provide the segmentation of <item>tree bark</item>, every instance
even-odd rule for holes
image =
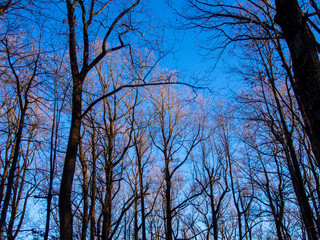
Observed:
[[[114,20],[108,30],[103,40],[101,53],[89,63],[89,39],[88,26],[90,25],[95,14],[91,11],[89,15],[89,21],[86,20],[86,16],[85,7],[83,1],[75,0],[74,1],[66,0],[67,8],[67,15],[69,31],[69,57],[73,83],[72,96],[72,114],[70,130],[64,165],[60,188],[59,207],[60,229],[60,240],[72,240],[73,234],[73,229],[72,200],[71,198],[76,159],[80,137],[82,105],[82,98],[83,84],[89,71],[93,68],[109,53],[116,51],[125,47],[121,38],[127,31],[118,34],[120,45],[109,49],[106,47],[109,36],[113,32],[115,27],[121,19],[139,4],[141,0],[138,0],[131,6],[120,13]],[[83,26],[82,31],[83,43],[82,66],[81,71],[78,64],[77,49],[78,45],[76,39],[76,33],[75,28],[76,24],[75,9],[78,3],[80,4],[82,13],[82,22]],[[109,96],[108,94],[92,103],[90,108],[86,108],[88,112],[96,103]],[[93,10],[95,1],[91,0],[91,6]],[[110,95],[114,94],[116,91],[110,93]]]
[[[165,174],[166,190],[165,188],[166,195],[165,193],[166,215],[166,239],[168,240],[172,240],[172,232],[173,234],[172,227],[172,219],[171,200],[171,176],[169,168],[169,163],[170,161],[167,157],[166,161]]]
[[[50,157],[49,162],[50,162],[49,166],[50,166],[49,172],[50,174],[49,179],[49,183],[47,199],[46,220],[45,231],[44,236],[44,240],[48,240],[49,238],[50,225],[51,213],[52,209],[51,208],[53,196],[53,188],[55,171],[56,163],[56,156],[57,150],[56,152],[58,141],[58,132],[59,124],[58,122],[60,118],[60,114],[58,109],[57,90],[57,82],[55,82],[54,92],[55,96],[53,114],[52,124],[51,128],[50,147]]]
[[[89,192],[88,187],[89,183],[88,178],[88,166],[86,162],[85,155],[83,151],[83,146],[82,141],[83,141],[82,137],[81,137],[79,145],[79,156],[82,169],[82,189],[82,198],[83,202],[82,217],[82,225],[81,240],[86,240],[87,238],[87,231],[89,223]]]
[[[24,108],[23,108],[21,112],[18,131],[15,138],[14,150],[14,154],[12,159],[11,166],[9,172],[8,182],[7,186],[6,193],[2,207],[0,222],[0,239],[2,239],[4,232],[4,228],[6,220],[6,218],[12,194],[12,189],[13,189],[15,173],[18,161],[19,155],[20,146],[21,142],[24,125],[26,109],[27,109],[27,103]]]
[[[111,162],[107,162],[106,173],[106,190],[104,204],[103,209],[103,213],[102,232],[102,240],[109,240],[110,238],[112,227],[112,198],[113,184],[112,179],[113,181],[113,167]]]
[[[146,240],[146,222],[145,205],[145,201],[143,191],[144,193],[143,175],[143,170],[142,165],[141,156],[142,155],[138,154],[138,159],[139,181],[140,185],[139,183],[141,198],[141,216],[142,234],[142,240]],[[139,150],[136,148],[137,154]]]
[[[68,143],[66,155],[64,165],[63,172],[60,189],[59,205],[60,227],[60,240],[72,240],[73,231],[72,226],[73,222],[72,207],[71,197],[74,173],[77,153],[80,137],[81,115],[82,84],[77,78],[74,82],[77,82],[73,88],[72,111],[72,116],[71,125]]]
[[[306,191],[304,186],[303,179],[299,165],[299,163],[294,146],[293,140],[291,135],[288,129],[285,121],[285,117],[283,112],[281,106],[273,79],[271,81],[272,89],[276,104],[284,134],[284,139],[279,141],[282,143],[286,156],[287,163],[290,174],[291,179],[294,189],[300,208],[302,215],[303,221],[305,225],[309,240],[314,240],[318,239],[315,226],[313,221],[314,217],[311,207],[309,203]]]
[[[91,153],[92,157],[92,174],[91,193],[91,203],[89,215],[90,217],[90,240],[94,240],[96,235],[96,228],[95,223],[96,225],[95,217],[95,213],[96,193],[97,192],[96,185],[97,180],[96,171],[97,158],[96,153],[96,142],[95,144],[96,138],[96,131],[95,126],[93,120],[92,121],[92,129],[93,129],[91,138],[92,144],[92,149]]]
[[[307,16],[302,11],[297,0],[275,0],[277,13],[275,17],[275,22],[280,25],[285,39],[289,48],[292,60],[293,70],[295,77],[295,82],[292,83],[299,107],[302,113],[305,125],[317,163],[318,167],[320,167],[320,88],[320,63],[317,51],[318,51],[319,45],[309,27],[307,23]]]
[[[60,232],[60,240],[73,240],[73,231],[72,224],[73,226],[72,204],[71,197],[75,166],[78,147],[80,139],[81,118],[82,108],[82,90],[83,82],[86,76],[87,71],[81,73],[80,75],[77,60],[77,53],[76,48],[77,44],[75,34],[75,23],[74,12],[77,2],[72,2],[68,0],[67,2],[69,33],[69,55],[73,82],[72,97],[72,116],[69,136],[65,159],[61,183],[60,187],[59,204]]]

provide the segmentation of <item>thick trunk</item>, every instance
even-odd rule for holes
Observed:
[[[112,181],[113,175],[113,171],[112,166],[110,166],[106,168],[106,176],[107,178],[105,198],[103,213],[102,233],[102,240],[108,240],[110,235],[111,235],[112,217],[112,195],[113,185]],[[111,163],[108,163],[108,165],[111,165]]]
[[[210,204],[212,215],[212,222],[213,234],[213,238],[214,240],[218,240],[218,217],[219,211],[218,207],[216,210],[214,199],[214,188],[213,190],[214,178],[213,180],[211,175],[210,177]]]
[[[295,81],[293,84],[293,88],[301,111],[303,116],[307,132],[309,136],[313,152],[317,161],[318,168],[320,165],[320,84],[320,63],[317,52],[318,48],[318,44],[313,34],[308,26],[306,17],[302,11],[297,0],[275,0],[277,13],[275,17],[275,22],[280,25],[285,39],[289,48],[292,60]]]
[[[217,214],[218,213],[214,212],[212,221],[213,233],[213,238],[214,240],[218,240],[218,221]]]
[[[73,82],[72,97],[72,113],[71,124],[68,142],[65,159],[60,189],[59,202],[60,233],[60,240],[72,240],[73,236],[73,225],[72,202],[71,197],[75,166],[78,147],[80,137],[82,102],[82,86],[86,74],[80,75],[77,60],[77,44],[75,36],[75,24],[74,10],[77,5],[68,0],[67,1],[69,33],[69,56]]]
[[[60,240],[72,240],[73,233],[73,229],[72,225],[73,221],[72,206],[71,196],[75,167],[78,146],[80,138],[81,116],[81,109],[82,87],[81,81],[77,79],[74,79],[74,86],[73,90],[72,109],[72,116],[71,125],[68,143],[66,155],[64,165],[61,183],[60,189],[59,206],[60,228]]]
[[[126,46],[120,38],[120,37],[127,32],[119,33],[120,45],[116,47],[107,50],[106,44],[111,33],[114,32],[115,25],[127,14],[139,4],[140,0],[135,2],[132,6],[126,9],[117,16],[112,23],[103,39],[102,48],[102,52],[95,57],[89,65],[89,49],[90,43],[89,38],[88,27],[91,23],[94,16],[100,13],[104,7],[101,8],[101,11],[93,12],[95,1],[91,1],[92,12],[87,15],[85,10],[84,1],[76,1],[66,0],[68,25],[69,29],[68,35],[69,47],[69,57],[72,77],[73,81],[72,98],[72,115],[70,131],[63,171],[60,189],[59,206],[60,230],[60,240],[72,240],[73,228],[72,202],[71,197],[74,174],[78,147],[80,136],[82,105],[82,86],[88,72],[96,66],[108,53],[116,51]],[[75,10],[78,4],[80,5],[82,13],[82,22],[83,26],[82,31],[82,39],[83,53],[82,57],[77,58],[79,46],[76,39],[76,19]],[[81,62],[82,70],[78,64],[78,61]],[[90,20],[86,20],[86,16],[89,16]],[[106,235],[105,228],[102,231]],[[111,213],[111,205],[110,207],[110,215]]]
[[[276,218],[274,215],[274,219],[276,227],[277,234],[278,240],[283,240],[281,229],[281,222],[277,219]]]
[[[110,238],[112,227],[112,205],[113,183],[113,172],[114,164],[113,166],[114,154],[113,156],[114,148],[115,135],[114,130],[114,121],[110,121],[109,126],[106,126],[108,130],[106,131],[108,140],[107,145],[107,154],[105,160],[105,164],[106,164],[105,168],[106,186],[106,190],[103,211],[102,233],[102,240],[107,240]]]

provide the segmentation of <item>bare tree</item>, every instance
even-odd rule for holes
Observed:
[[[18,111],[17,120],[17,125],[12,136],[14,140],[14,144],[12,147],[12,154],[6,161],[6,165],[2,177],[2,182],[0,192],[0,200],[2,203],[0,225],[0,237],[2,238],[4,231],[8,209],[12,194],[16,172],[20,156],[20,150],[23,134],[26,127],[27,117],[27,113],[30,107],[30,102],[35,101],[32,97],[32,92],[37,84],[39,71],[39,66],[40,52],[34,49],[29,45],[29,49],[25,48],[25,43],[11,38],[11,32],[2,41],[2,45],[5,50],[5,57],[4,58],[6,62],[5,68],[6,75],[3,76],[6,85],[10,85],[15,92],[16,103],[12,109],[9,109],[9,112],[14,109]],[[6,192],[3,200],[4,191]],[[21,67],[23,66],[28,66],[25,68]]]
[[[149,183],[146,177],[147,166],[151,164],[151,143],[147,136],[148,132],[149,123],[153,119],[144,119],[146,115],[144,114],[142,109],[138,112],[134,111],[132,115],[132,127],[134,128],[133,135],[133,144],[135,153],[133,157],[132,164],[136,167],[131,174],[134,176],[133,183],[133,191],[135,195],[134,214],[134,238],[135,240],[139,239],[139,233],[141,228],[142,240],[147,240],[146,225],[146,215],[147,215],[145,199],[146,192],[148,188]],[[138,90],[136,90],[136,97],[140,96]],[[140,217],[141,220],[141,224],[137,223]],[[138,209],[140,206],[140,211]]]
[[[210,126],[203,132],[209,132],[209,136],[205,140],[200,143],[199,156],[195,155],[195,179],[198,185],[203,189],[203,193],[193,205],[202,216],[206,229],[205,239],[209,240],[212,235],[214,240],[218,240],[220,230],[219,223],[224,212],[223,210],[228,202],[228,198],[227,194],[230,190],[228,184],[228,163],[224,161],[224,157],[219,143],[218,142],[218,138],[214,130],[212,122],[208,123],[205,123]],[[197,160],[201,158],[201,162]],[[206,121],[210,121],[208,118]]]
[[[319,17],[317,4],[313,1],[303,7],[313,12],[305,14],[297,0],[285,1],[275,1],[275,5],[268,1],[263,0],[255,1],[248,0],[244,3],[236,1],[231,3],[222,1],[213,1],[189,0],[190,9],[189,14],[181,14],[186,21],[186,27],[195,28],[209,32],[211,36],[208,40],[209,47],[205,47],[207,50],[220,49],[224,50],[229,44],[236,43],[243,43],[248,46],[256,44],[256,41],[263,40],[269,41],[278,45],[274,51],[278,52],[283,61],[283,65],[288,75],[301,111],[307,131],[318,166],[320,165],[320,142],[318,137],[320,129],[317,123],[319,120],[318,112],[319,92],[319,74],[320,62],[317,54],[319,44],[314,34],[320,32],[313,18]],[[286,41],[292,62],[292,71],[287,61],[283,49],[284,47],[279,44],[283,38]],[[221,39],[222,44],[217,45],[212,41]],[[280,25],[281,29],[276,25]]]
[[[110,1],[102,5],[93,0],[88,4],[77,0],[73,1],[67,0],[67,20],[69,28],[69,56],[73,83],[72,90],[72,118],[70,127],[70,131],[63,172],[60,189],[59,208],[61,235],[61,239],[67,239],[71,240],[73,236],[73,218],[71,196],[78,146],[80,139],[80,133],[82,113],[82,101],[83,85],[89,71],[95,67],[107,54],[123,48],[126,46],[122,40],[123,35],[132,30],[130,23],[124,24],[125,28],[118,34],[119,42],[119,46],[108,48],[107,44],[110,39],[111,34],[115,31],[115,28],[119,25],[121,20],[126,16],[138,5],[140,1],[136,1],[130,6],[126,8],[115,17],[103,38],[103,41],[101,47],[101,52],[90,61],[92,57],[90,51],[90,43],[89,28],[96,22],[96,17],[110,5]],[[82,46],[83,52],[81,59],[81,68],[78,64],[77,37],[76,29],[78,24],[75,13],[78,5],[80,8],[82,31],[83,47]]]
[[[18,5],[23,1],[21,0],[9,0],[5,1],[1,1],[0,6],[0,16],[5,14],[8,10],[10,10]]]
[[[317,12],[304,15],[297,1],[275,1],[275,6],[269,1],[248,1],[244,4],[235,1],[233,4],[216,1],[188,1],[195,11],[184,17],[188,20],[187,26],[209,31],[214,35],[214,39],[222,39],[223,45],[217,46],[224,49],[228,44],[237,43],[255,56],[257,51],[260,55],[255,61],[260,58],[266,68],[263,72],[272,86],[272,95],[266,96],[274,99],[279,122],[284,135],[274,132],[277,139],[281,142],[286,154],[287,164],[306,228],[309,239],[317,239],[317,233],[313,211],[309,203],[305,187],[302,183],[301,166],[295,147],[295,143],[291,128],[287,124],[286,116],[282,107],[282,95],[276,90],[275,83],[274,70],[271,70],[275,59],[280,59],[279,67],[283,69],[281,73],[286,75],[295,94],[310,140],[317,165],[319,166],[319,144],[315,133],[320,128],[314,123],[318,121],[317,109],[318,95],[318,74],[319,62],[317,52],[318,43],[308,24],[317,32],[316,26],[311,18],[317,16]],[[290,51],[293,65],[291,70],[289,63],[286,51]],[[317,9],[316,3],[305,6],[310,9]],[[286,40],[288,47],[284,46],[282,39]],[[260,46],[265,46],[270,44],[264,51]],[[276,57],[269,58],[274,53]],[[280,24],[281,30],[276,24]]]
[[[159,151],[162,154],[164,163],[163,174],[165,184],[163,197],[165,202],[164,213],[165,214],[164,218],[166,239],[173,239],[173,236],[177,237],[178,232],[173,232],[173,220],[179,211],[184,208],[189,201],[191,199],[195,196],[193,191],[190,192],[192,193],[179,203],[174,200],[178,197],[174,193],[175,188],[174,185],[181,182],[178,170],[186,163],[189,158],[191,153],[195,147],[201,140],[201,123],[189,113],[191,115],[188,115],[188,105],[183,105],[181,100],[174,100],[175,96],[175,92],[173,88],[164,86],[160,88],[159,93],[152,99],[157,119],[158,117],[157,125],[150,129],[150,134],[153,144]],[[195,121],[192,125],[191,121]]]
[[[299,156],[298,152],[299,143],[295,140],[298,129],[302,126],[298,115],[295,113],[296,105],[291,93],[290,83],[281,80],[283,73],[273,66],[278,62],[273,54],[275,52],[268,42],[263,42],[257,46],[257,50],[260,60],[255,60],[260,63],[257,66],[257,70],[250,73],[256,81],[257,87],[259,99],[248,99],[246,94],[239,98],[246,99],[246,102],[255,106],[254,109],[259,109],[259,113],[252,119],[264,122],[268,128],[274,141],[281,146],[281,151],[283,151],[286,162],[289,172],[293,187],[299,206],[308,236],[312,239],[317,237],[317,217],[314,213],[309,201],[307,189],[303,182],[304,177],[302,173],[302,167],[304,164]],[[257,106],[255,100],[264,105]]]

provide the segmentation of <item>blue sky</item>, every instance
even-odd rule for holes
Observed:
[[[161,64],[161,65],[171,69],[175,69],[182,72],[183,75],[189,77],[196,76],[201,79],[205,78],[210,87],[214,90],[221,89],[227,89],[234,84],[230,80],[230,76],[225,73],[229,70],[227,64],[234,61],[229,61],[226,65],[226,61],[221,60],[213,70],[215,60],[206,58],[201,54],[205,53],[200,48],[201,40],[198,36],[195,31],[180,31],[176,29],[171,29],[170,27],[166,29],[165,38],[171,44],[175,38],[174,51],[175,53],[167,56]],[[158,20],[164,24],[171,25],[176,25],[178,17],[174,15],[173,11],[167,4],[168,0],[150,0],[150,6],[155,19]],[[175,6],[181,7],[186,1],[181,0],[179,1],[174,1]]]
[[[180,31],[176,29],[172,29],[170,28],[165,29],[166,33],[165,39],[172,43],[174,39],[176,41],[174,47],[175,54],[171,58],[169,64],[172,67],[176,68],[180,68],[180,70],[188,70],[192,71],[197,69],[201,63],[201,58],[198,53],[198,49],[196,45],[196,40],[194,35],[192,35],[191,31]],[[177,22],[177,16],[175,16],[172,9],[168,5],[166,0],[150,0],[151,5],[153,13],[160,22],[164,24],[176,26]],[[181,5],[180,1],[176,1],[175,3],[177,6]]]

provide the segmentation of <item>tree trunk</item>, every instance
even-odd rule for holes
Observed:
[[[146,226],[145,205],[144,196],[143,191],[144,193],[143,175],[143,171],[141,159],[141,155],[139,153],[138,159],[139,177],[139,182],[141,198],[141,218],[142,236],[142,240],[146,240]]]
[[[73,230],[72,226],[73,222],[72,206],[71,197],[74,173],[78,146],[80,138],[81,116],[81,108],[82,88],[82,84],[80,80],[76,78],[74,81],[76,83],[73,88],[72,109],[72,116],[71,125],[68,143],[66,155],[64,165],[63,172],[60,189],[59,205],[60,227],[60,240],[72,240],[73,234]]]
[[[311,207],[309,203],[303,179],[299,165],[298,157],[297,156],[292,137],[287,127],[284,114],[281,107],[280,101],[273,78],[270,78],[272,89],[273,94],[275,99],[278,112],[283,131],[283,140],[278,137],[283,146],[290,175],[291,179],[301,212],[303,220],[308,236],[309,240],[314,240],[318,239],[314,222],[314,215]]]
[[[95,222],[95,213],[96,193],[96,183],[97,179],[96,172],[96,165],[97,161],[96,150],[95,146],[96,147],[95,143],[96,139],[96,130],[94,126],[93,119],[92,122],[92,127],[93,131],[91,139],[92,139],[92,153],[91,151],[92,157],[92,162],[93,160],[92,167],[92,174],[91,193],[91,203],[89,215],[90,215],[90,224],[91,222],[90,229],[90,240],[95,240],[96,231]]]
[[[166,207],[166,239],[168,240],[172,240],[172,222],[171,203],[171,178],[169,170],[169,160],[166,159],[165,175],[166,187],[166,193],[165,197],[166,197],[165,201]]]
[[[2,239],[3,238],[5,222],[6,222],[6,218],[10,201],[14,182],[15,173],[18,161],[20,147],[22,136],[24,126],[25,116],[28,104],[26,103],[22,110],[21,111],[19,125],[18,131],[15,138],[14,151],[14,152],[9,173],[8,181],[7,186],[6,193],[2,207],[0,222],[0,239]]]
[[[56,117],[58,117],[57,102],[57,90],[56,92],[57,84],[55,80],[55,99],[53,113],[53,117],[51,130],[50,147],[50,166],[49,173],[50,171],[49,181],[49,185],[47,199],[46,220],[45,231],[44,236],[44,240],[48,240],[49,236],[50,226],[51,211],[51,207],[53,195],[53,186],[55,170],[56,160],[56,150],[58,139],[58,123]]]
[[[82,183],[82,197],[83,201],[82,218],[82,225],[81,240],[86,240],[87,238],[87,232],[89,221],[89,212],[88,214],[89,206],[89,201],[88,182],[88,168],[85,157],[83,152],[82,139],[81,137],[79,147],[79,155],[80,161],[82,168],[82,178],[83,176]]]
[[[134,202],[134,240],[139,240],[139,234],[138,217],[138,195],[137,184],[137,180],[135,183],[135,188],[134,193],[135,197]]]
[[[318,49],[318,44],[307,23],[307,18],[302,11],[297,0],[275,0],[277,13],[275,17],[275,22],[280,25],[291,54],[294,76],[295,74],[295,81],[292,85],[301,111],[303,116],[307,132],[309,136],[312,147],[312,149],[316,159],[318,167],[320,167],[320,84],[320,63],[317,51]]]
[[[111,233],[112,219],[112,198],[113,182],[112,184],[113,176],[113,168],[112,163],[109,162],[107,163],[108,167],[106,167],[106,188],[105,199],[103,209],[103,214],[102,233],[102,240],[108,240]]]
[[[209,179],[210,181],[210,204],[212,215],[212,222],[213,234],[213,238],[214,240],[218,240],[218,223],[219,207],[215,208],[214,195],[214,190],[213,188],[214,180],[212,176],[212,174]],[[210,233],[210,230],[209,231]]]

